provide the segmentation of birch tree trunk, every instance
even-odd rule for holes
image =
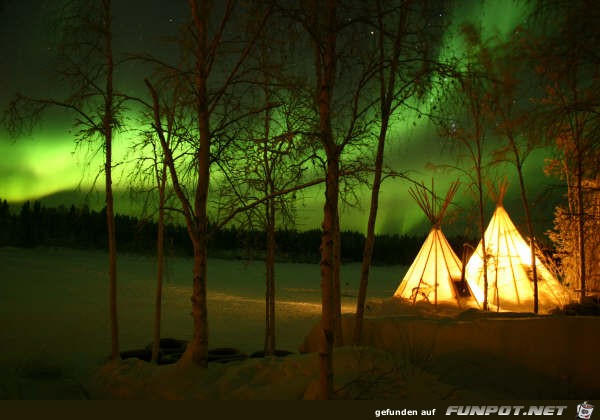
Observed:
[[[154,337],[152,351],[152,363],[158,363],[159,357],[161,333],[162,299],[162,293],[164,269],[164,211],[165,199],[166,175],[166,163],[164,163],[160,173],[156,170],[158,176],[159,208],[157,234],[157,286],[155,300]]]
[[[197,154],[197,180],[194,205],[196,219],[194,221],[194,226],[196,233],[193,243],[194,253],[193,276],[192,313],[194,326],[193,339],[188,348],[192,355],[192,359],[196,364],[206,367],[208,355],[208,332],[206,290],[207,272],[207,205],[208,201],[210,140],[207,86],[207,39],[209,6],[207,1],[189,0],[194,26],[196,32],[195,67],[194,82],[196,97],[196,104],[197,126],[199,138],[199,146]]]
[[[275,327],[274,323],[275,319],[274,306],[274,279],[275,257],[275,208],[273,199],[269,199],[265,203],[266,240],[267,240],[266,246],[265,267],[266,271],[265,312],[265,335],[264,352],[265,356],[274,354],[275,348]],[[264,130],[265,140],[263,146],[263,163],[265,175],[264,190],[265,196],[269,196],[273,191],[271,166],[269,157],[270,117],[270,113],[267,109],[265,113]],[[265,103],[269,103],[270,97],[267,86],[269,82],[265,82]]]
[[[336,212],[334,221],[333,242],[333,299],[334,321],[334,340],[335,346],[344,346],[342,327],[341,306],[341,286],[340,282],[341,260],[341,238],[340,231],[339,208]]]
[[[109,257],[108,273],[109,277],[109,302],[111,338],[111,359],[116,360],[120,359],[119,346],[119,337],[117,303],[117,272],[116,239],[114,212],[114,203],[112,185],[112,129],[114,117],[113,110],[113,72],[114,68],[112,46],[112,29],[111,0],[103,0],[102,4],[104,16],[103,22],[104,26],[104,42],[106,66],[106,84],[104,100],[103,132],[105,144],[105,184],[108,251]]]
[[[322,228],[321,255],[320,269],[321,273],[322,311],[321,325],[323,334],[319,353],[320,359],[320,367],[321,399],[331,399],[333,395],[333,351],[335,336],[334,280],[334,241],[339,189],[339,164],[337,155],[328,155],[324,212]]]
[[[530,255],[532,275],[534,286],[534,306],[533,310],[536,315],[539,311],[539,297],[538,280],[535,249],[536,251],[535,232],[534,234],[533,224],[530,207],[528,202],[524,179],[522,167],[522,162],[515,144],[514,139],[511,139],[511,145],[513,148],[518,175],[522,202],[526,217],[526,221],[528,230],[530,247]]]
[[[359,291],[358,293],[353,341],[355,345],[360,345],[362,335],[364,312],[370,270],[375,240],[375,228],[378,211],[379,196],[382,179],[382,170],[385,145],[389,124],[389,119],[392,113],[392,101],[395,91],[397,73],[406,24],[408,11],[399,16],[391,57],[387,83],[383,66],[379,71],[381,125],[378,139],[370,203],[370,207],[360,275]],[[383,31],[379,31],[379,59],[382,64],[385,60],[386,54]],[[383,29],[383,13],[380,0],[377,1],[377,18],[379,26]]]
[[[325,5],[318,4],[314,0],[311,4],[320,35],[315,41],[314,49],[317,78],[316,94],[319,118],[319,138],[326,155],[326,184],[321,246],[321,259],[320,263],[322,303],[322,316],[321,320],[322,336],[319,354],[320,358],[320,399],[329,399],[333,398],[333,351],[335,335],[334,281],[335,247],[335,233],[338,211],[339,185],[339,159],[340,153],[334,139],[331,121],[331,111],[332,97],[336,73],[336,0],[328,0]],[[323,14],[322,19],[318,19],[318,14]]]
[[[264,350],[265,356],[274,354],[276,348],[275,325],[275,237],[275,204],[273,199],[267,201],[266,205],[267,209],[267,251],[265,260],[266,272],[266,323],[265,346]]]
[[[385,138],[387,131],[387,127],[388,119],[384,117],[382,120],[382,126],[378,140],[378,144],[375,162],[375,169],[371,197],[369,215],[367,226],[367,233],[363,253],[363,257],[361,265],[359,289],[357,300],[356,316],[353,341],[355,345],[360,345],[362,337],[363,322],[370,267],[372,262],[372,258],[375,240],[375,227],[378,210],[379,195],[382,177],[382,172]]]

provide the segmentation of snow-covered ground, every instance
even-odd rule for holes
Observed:
[[[23,249],[0,247],[0,378],[0,398],[78,397],[81,390],[77,383],[105,360],[110,348],[108,313],[107,256],[104,252],[59,249]],[[264,338],[264,266],[261,261],[235,261],[212,259],[209,263],[208,290],[210,347],[234,347],[246,353],[262,349]],[[320,315],[319,265],[284,263],[276,266],[277,320],[277,348],[295,351]],[[124,350],[144,347],[152,340],[154,304],[156,285],[155,262],[152,257],[133,255],[118,255],[118,300],[120,348]],[[168,259],[163,298],[162,336],[189,340],[192,330],[190,311],[191,279],[191,259],[174,257]],[[372,267],[368,297],[385,298],[391,296],[404,274],[406,267]],[[343,265],[341,275],[344,312],[353,312],[360,265],[356,263]],[[60,378],[61,390],[48,384]]]
[[[0,398],[106,398],[283,399],[316,398],[318,390],[318,353],[311,353],[286,357],[249,359],[225,364],[213,363],[203,370],[184,358],[174,365],[157,366],[130,358],[120,363],[105,363],[110,347],[108,319],[108,294],[105,253],[59,249],[30,249],[0,248]],[[334,357],[334,384],[338,398],[448,399],[595,399],[600,398],[600,366],[595,361],[600,350],[600,317],[534,316],[530,314],[484,313],[472,309],[406,304],[390,298],[406,269],[402,267],[373,267],[369,288],[369,302],[363,336],[365,347],[347,346],[336,349]],[[209,261],[208,296],[210,348],[233,347],[247,354],[262,349],[264,333],[264,270],[261,262],[213,260]],[[319,266],[305,264],[277,264],[277,345],[278,349],[316,351],[320,332],[316,327],[320,316]],[[120,254],[118,265],[119,327],[122,350],[142,348],[152,340],[153,306],[156,283],[153,258]],[[190,315],[191,259],[170,258],[165,279],[162,336],[183,339],[191,338],[192,324]],[[342,266],[343,312],[353,312],[360,265],[352,264]],[[344,335],[351,335],[353,317],[344,317]]]

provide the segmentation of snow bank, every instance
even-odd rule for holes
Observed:
[[[210,363],[208,369],[202,369],[186,361],[181,361],[173,365],[157,366],[134,359],[106,364],[95,375],[90,389],[92,398],[109,399],[187,399],[210,400],[283,400],[316,399],[319,391],[319,361],[317,353],[279,358],[250,359],[226,364]],[[378,349],[363,347],[345,347],[334,350],[334,388],[338,399],[405,399],[426,398],[441,399],[453,394],[452,388],[438,380],[432,375],[412,366],[402,363],[391,354]]]
[[[600,347],[600,318],[590,317],[542,316],[506,314],[486,318],[485,313],[478,317],[475,312],[468,311],[466,316],[423,319],[409,316],[365,319],[362,344],[387,351],[413,363],[435,364],[437,360],[452,360],[456,363],[468,363],[470,357],[477,357],[482,365],[492,368],[498,363],[507,363],[514,367],[518,366],[548,378],[564,389],[556,390],[563,396],[595,395],[600,397],[600,364],[598,358]],[[299,349],[304,352],[316,352],[319,346],[320,326],[316,324],[306,338]],[[351,339],[354,326],[354,316],[344,316],[343,321],[344,339]]]

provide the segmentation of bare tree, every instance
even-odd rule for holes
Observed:
[[[459,146],[460,154],[460,159],[469,164],[467,168],[461,171],[470,178],[477,197],[478,211],[478,222],[482,248],[484,287],[483,310],[489,310],[488,301],[488,257],[485,238],[484,193],[486,177],[486,171],[493,162],[488,162],[486,158],[487,154],[486,145],[488,114],[485,108],[489,105],[489,95],[488,90],[489,80],[481,63],[489,61],[489,51],[479,45],[480,36],[479,32],[473,25],[464,25],[462,29],[464,38],[468,48],[468,54],[464,62],[455,66],[461,69],[456,78],[457,84],[457,90],[453,90],[451,94],[456,94],[458,100],[453,105],[450,117],[443,120],[442,125],[442,132],[451,139]]]
[[[541,81],[545,93],[537,100],[542,113],[538,121],[548,138],[554,139],[561,154],[560,162],[555,162],[554,167],[562,171],[567,183],[567,194],[570,206],[569,217],[576,223],[577,241],[573,254],[577,255],[576,268],[571,272],[578,272],[578,290],[581,302],[586,298],[588,272],[586,226],[586,184],[598,178],[598,144],[596,140],[600,127],[597,98],[600,91],[598,80],[600,61],[597,51],[598,31],[600,20],[598,9],[588,0],[580,0],[566,3],[558,1],[537,2],[533,21],[548,31],[531,37],[529,47],[532,63]]]
[[[338,213],[339,177],[339,164],[341,149],[336,143],[332,128],[332,98],[336,75],[336,64],[337,54],[336,47],[337,25],[337,0],[328,0],[323,4],[313,1],[309,2],[308,13],[313,42],[316,78],[315,95],[318,108],[319,121],[318,138],[325,152],[326,158],[326,183],[324,213],[322,227],[321,256],[320,267],[321,273],[322,313],[321,325],[323,334],[319,353],[320,357],[320,367],[321,382],[320,398],[329,400],[333,395],[333,355],[335,319],[334,296],[334,251],[335,230]]]
[[[145,199],[143,206],[144,213],[149,212],[152,219],[156,217],[157,225],[156,245],[157,277],[155,300],[155,311],[151,362],[158,363],[160,355],[161,324],[162,314],[163,281],[165,268],[165,226],[169,210],[174,210],[168,203],[174,196],[167,188],[169,166],[160,139],[161,134],[169,150],[179,150],[179,143],[189,138],[188,119],[184,118],[185,108],[181,101],[182,88],[178,79],[171,79],[162,87],[165,91],[163,101],[158,105],[160,126],[157,130],[155,110],[153,105],[138,97],[128,98],[142,106],[140,115],[143,122],[154,121],[151,127],[144,125],[139,133],[141,140],[132,144],[131,148],[136,166],[128,174],[131,191],[138,200],[141,193]],[[186,155],[182,155],[173,158],[176,162]]]
[[[279,126],[272,114],[277,110],[265,111],[263,132],[254,138],[256,154],[253,159],[246,147],[245,170],[242,177],[243,183],[252,189],[259,192],[259,196],[254,199],[266,198],[262,206],[257,206],[253,209],[266,235],[266,254],[264,259],[266,274],[265,302],[266,306],[265,319],[265,342],[264,349],[265,355],[271,355],[275,353],[276,347],[275,327],[276,323],[275,310],[275,269],[276,247],[276,226],[285,224],[289,225],[293,223],[293,203],[296,194],[279,195],[280,191],[300,186],[303,175],[303,163],[300,157],[302,149],[294,138],[292,127]]]
[[[275,273],[276,243],[276,228],[278,224],[293,224],[293,204],[295,194],[277,196],[277,192],[299,185],[303,176],[304,168],[307,158],[301,156],[306,154],[307,148],[300,133],[302,119],[297,116],[306,110],[301,98],[293,93],[297,87],[295,81],[285,77],[286,58],[285,47],[281,38],[281,31],[286,30],[281,23],[273,22],[263,33],[253,60],[256,64],[259,82],[255,87],[255,93],[264,104],[264,112],[256,115],[257,129],[241,129],[250,135],[250,146],[243,143],[245,159],[241,160],[243,164],[242,184],[260,193],[260,198],[269,197],[263,205],[254,208],[266,236],[265,274],[265,332],[264,355],[274,355],[276,348]],[[235,181],[229,187],[240,190]]]
[[[237,140],[231,144],[226,155],[222,155],[218,165],[225,180],[219,185],[220,190],[218,207],[217,227],[221,226],[221,213],[227,218],[232,213],[242,214],[236,210],[245,205],[244,218],[239,221],[253,229],[256,223],[265,233],[266,238],[265,271],[265,340],[264,351],[265,355],[273,355],[276,349],[275,324],[275,282],[276,226],[292,225],[294,221],[294,202],[296,198],[295,192],[304,188],[301,184],[307,163],[310,159],[310,152],[298,131],[296,115],[297,100],[265,73],[265,78],[256,90],[257,97],[251,96],[250,100],[254,103],[264,102],[264,111],[245,121],[243,125],[234,130]],[[265,60],[265,56],[261,54],[258,68],[267,71],[272,68]],[[263,200],[260,206],[252,204],[259,200]],[[288,190],[289,194],[281,193]]]
[[[165,242],[164,237],[165,224],[166,182],[167,178],[166,165],[163,161],[159,167],[158,161],[155,167],[156,181],[158,189],[159,198],[158,207],[158,218],[156,243],[157,261],[157,285],[155,297],[154,337],[153,342],[151,359],[153,363],[158,363],[159,359],[161,332],[162,306],[164,267],[164,246]]]
[[[518,78],[529,76],[523,73],[522,65],[526,61],[515,52],[519,45],[519,41],[514,39],[493,49],[487,56],[491,59],[483,64],[490,79],[488,100],[490,104],[483,108],[489,112],[490,124],[505,141],[505,146],[496,151],[494,155],[494,161],[507,161],[514,165],[518,176],[521,199],[526,218],[526,223],[529,237],[531,274],[534,287],[534,313],[538,313],[539,307],[538,278],[536,260],[536,243],[535,234],[523,168],[526,160],[532,151],[543,144],[536,135],[531,135],[527,132],[527,126],[531,121],[531,103],[516,98],[528,97],[527,84]]]
[[[119,338],[117,308],[117,258],[112,181],[113,159],[113,132],[119,125],[120,113],[124,100],[123,96],[113,88],[113,76],[115,67],[112,40],[112,21],[111,0],[94,1],[88,0],[75,0],[69,2],[63,7],[59,23],[60,43],[59,72],[69,86],[69,92],[64,98],[39,98],[20,94],[10,103],[8,120],[10,129],[14,132],[38,120],[47,108],[57,107],[69,110],[75,115],[75,125],[79,128],[77,141],[87,141],[97,136],[101,139],[104,153],[105,196],[108,250],[109,310],[111,342],[111,358],[115,360],[119,359]]]
[[[162,309],[164,269],[165,263],[165,225],[167,198],[167,166],[162,147],[154,141],[151,143],[152,151],[152,170],[155,180],[158,198],[157,238],[156,236],[157,280],[155,299],[155,307],[154,328],[151,360],[154,364],[159,362],[160,352]],[[166,143],[171,147],[171,140],[176,134],[173,126],[175,118],[175,109],[170,107],[170,111],[167,116],[166,129]],[[151,135],[151,140],[154,140],[155,135]]]
[[[290,212],[290,205],[295,196],[275,196],[276,192],[300,184],[303,172],[302,168],[303,162],[299,161],[299,145],[294,143],[294,128],[288,125],[278,128],[273,126],[274,121],[271,110],[266,110],[264,121],[264,139],[259,146],[262,153],[262,158],[258,167],[261,171],[262,185],[261,193],[263,197],[270,197],[264,204],[264,228],[266,232],[266,242],[267,250],[265,258],[266,278],[266,289],[265,294],[266,306],[265,355],[273,355],[276,349],[275,328],[275,258],[276,250],[275,231],[279,212],[288,222],[293,216]],[[265,93],[265,98],[269,98],[271,94]],[[282,134],[275,133],[284,129]]]
[[[333,395],[333,350],[336,335],[340,335],[340,306],[339,273],[340,255],[336,237],[339,231],[340,166],[342,154],[347,146],[362,136],[366,130],[365,115],[370,106],[365,97],[366,88],[373,75],[376,63],[354,62],[363,68],[351,67],[347,61],[357,56],[356,49],[364,39],[355,39],[359,32],[352,29],[360,27],[360,21],[352,18],[353,9],[350,4],[345,4],[340,14],[340,2],[335,0],[320,2],[313,0],[305,3],[289,17],[303,26],[308,37],[313,53],[314,75],[312,93],[317,117],[316,139],[322,152],[325,172],[325,199],[323,213],[320,269],[321,273],[322,315],[321,319],[322,339],[319,352],[320,360],[320,398],[331,399]],[[345,66],[337,67],[340,59]]]
[[[256,31],[249,34],[237,34],[246,38],[235,40],[243,46],[238,50],[219,54],[229,27],[233,25],[235,6],[234,1],[229,1],[223,6],[221,16],[209,40],[212,11],[208,0],[189,0],[191,21],[188,34],[182,45],[187,48],[193,58],[190,68],[172,66],[154,60],[170,78],[179,80],[183,86],[193,87],[189,91],[182,93],[180,101],[188,107],[187,115],[194,120],[195,134],[188,136],[193,164],[191,175],[193,185],[190,190],[184,183],[185,169],[180,165],[176,167],[174,153],[167,141],[165,128],[161,119],[163,111],[158,90],[150,80],[146,79],[146,84],[152,97],[153,125],[162,146],[174,190],[180,202],[187,229],[194,251],[192,305],[192,316],[194,324],[194,334],[184,356],[200,366],[207,366],[208,350],[208,331],[206,298],[207,284],[208,198],[210,179],[210,167],[231,140],[224,134],[231,124],[261,111],[251,110],[230,115],[224,107],[223,98],[239,83],[244,70],[244,64],[256,42],[269,16],[269,9],[262,9]],[[223,66],[222,73],[216,70],[217,65]]]
[[[430,56],[434,50],[431,44],[436,44],[435,33],[440,29],[424,23],[431,21],[427,17],[428,10],[426,2],[419,6],[412,0],[390,1],[377,0],[375,7],[373,26],[376,42],[374,61],[379,63],[376,79],[379,86],[377,108],[381,120],[378,133],[366,237],[364,247],[356,309],[356,319],[353,339],[355,344],[360,344],[362,332],[362,325],[371,263],[375,240],[375,228],[378,212],[379,194],[383,178],[384,153],[391,116],[411,98],[417,96],[436,67]]]

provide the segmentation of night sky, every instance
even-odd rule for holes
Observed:
[[[16,203],[40,198],[49,205],[81,203],[87,195],[91,205],[102,205],[102,194],[88,194],[102,164],[102,154],[94,147],[75,147],[71,115],[61,111],[52,111],[28,134],[12,140],[4,130],[0,134],[0,198]],[[53,72],[56,38],[52,29],[57,1],[15,0],[1,0],[0,9],[3,24],[0,28],[0,47],[3,52],[0,77],[0,104],[4,110],[10,98],[18,91],[31,96],[44,97],[60,95],[62,87]],[[166,41],[167,37],[176,35],[178,26],[187,19],[187,2],[170,2],[154,0],[114,1],[115,55],[131,52],[148,52],[167,58],[177,55],[176,47]],[[397,171],[409,171],[412,178],[429,183],[434,176],[438,192],[443,195],[446,186],[462,174],[432,169],[429,164],[455,164],[444,139],[439,137],[437,130],[426,118],[417,118],[416,113],[404,113],[401,121],[394,122],[386,157],[386,164]],[[498,37],[502,39],[511,33],[516,25],[524,24],[528,12],[525,2],[458,0],[452,11],[452,23],[443,37],[440,55],[460,55],[463,47],[456,31],[463,22],[469,21],[481,26],[484,38]],[[429,227],[425,217],[409,196],[407,190],[410,184],[405,181],[392,179],[385,182],[382,189],[377,231],[388,233],[425,233]],[[539,151],[526,162],[525,170],[533,203],[538,205],[535,214],[543,230],[550,227],[552,206],[545,205],[546,192],[558,182],[543,175],[544,158],[550,157],[549,151]],[[136,205],[124,192],[130,181],[126,173],[131,166],[130,133],[119,133],[116,138],[116,162],[125,162],[116,168],[114,187],[117,191],[116,210],[122,212],[136,212]],[[297,228],[302,229],[318,227],[322,216],[323,191],[317,187],[306,191],[298,205]],[[341,215],[342,229],[365,230],[369,194],[365,187],[360,193],[362,209],[350,209],[345,207]],[[143,79],[146,75],[133,63],[120,68],[115,75],[117,86],[133,92],[144,92]],[[515,173],[511,166],[496,170],[499,176],[507,176],[511,186],[505,200],[507,208],[518,226],[523,219]],[[470,194],[464,184],[457,196],[455,210],[465,220],[472,211]],[[447,234],[459,234],[465,231],[465,224],[459,222],[445,228]],[[102,190],[102,176],[96,186]],[[556,198],[559,194],[554,190],[552,197]],[[489,217],[493,206],[490,202]],[[431,92],[429,100],[435,100]]]

